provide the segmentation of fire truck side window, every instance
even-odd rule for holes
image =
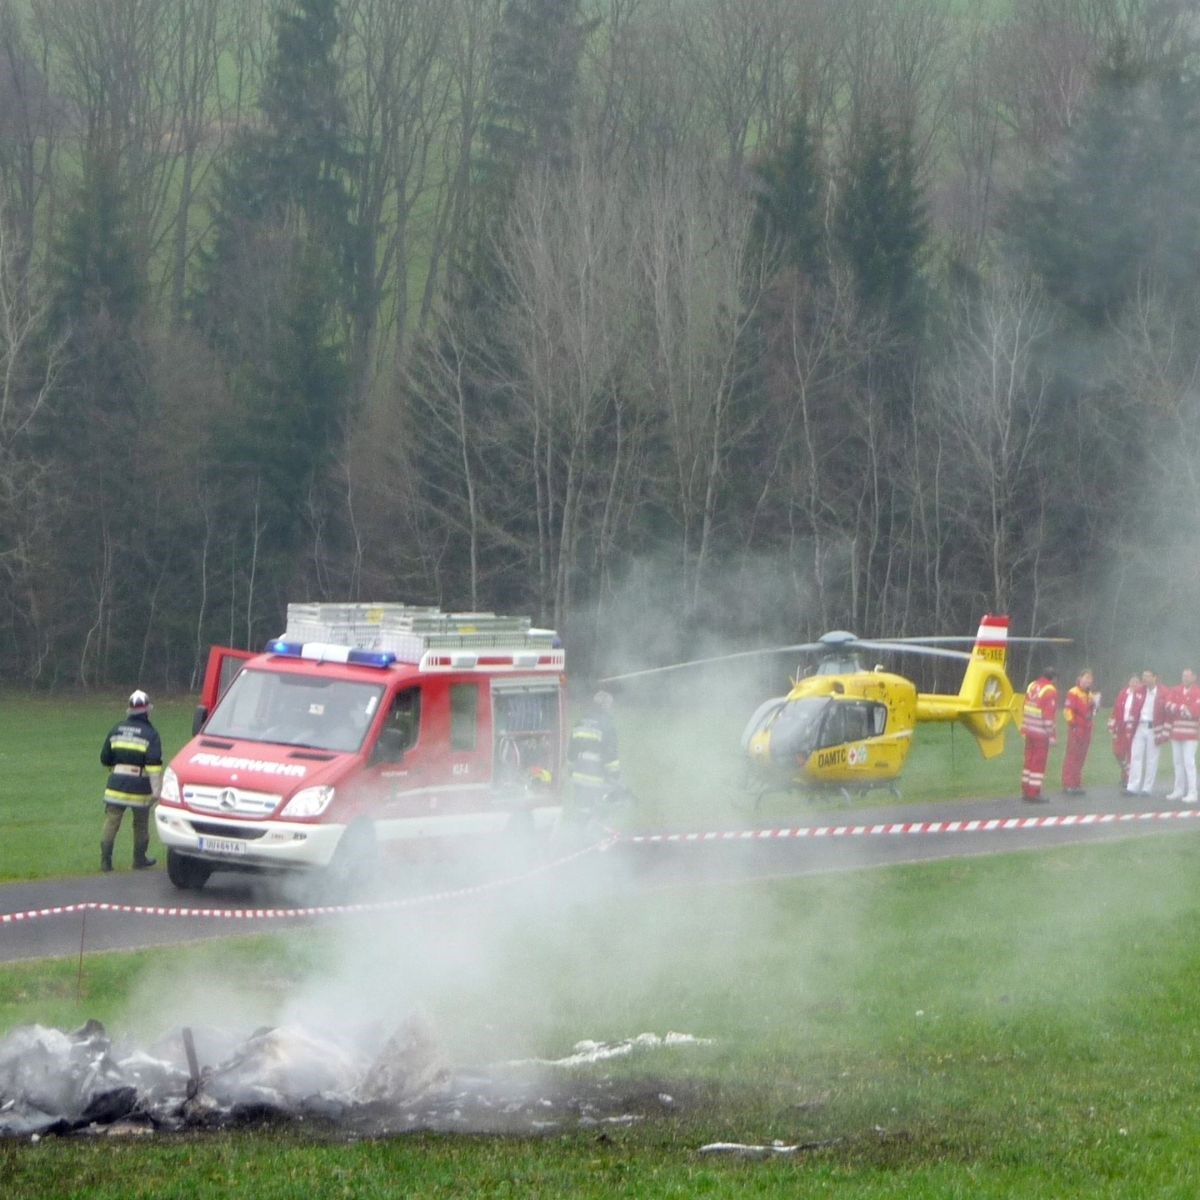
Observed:
[[[395,731],[399,736],[394,744],[396,749],[406,751],[417,743],[420,721],[420,688],[410,688],[397,693],[387,718],[386,729]]]
[[[450,692],[451,722],[450,740],[452,751],[472,751],[476,748],[479,687],[474,683],[451,685]]]

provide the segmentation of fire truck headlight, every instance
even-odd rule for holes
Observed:
[[[163,774],[160,800],[173,804],[180,804],[181,796],[178,776],[174,770],[168,767]]]
[[[295,794],[279,815],[285,817],[297,818],[318,816],[323,813],[333,800],[335,795],[335,788],[331,786],[320,786],[303,789]]]

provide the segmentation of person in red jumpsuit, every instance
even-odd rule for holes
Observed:
[[[1058,695],[1056,683],[1057,672],[1048,666],[1026,689],[1020,733],[1025,740],[1024,760],[1022,776],[1022,794],[1025,801],[1036,802],[1043,800],[1042,792],[1049,749],[1056,741],[1056,722]]]
[[[1134,674],[1130,678],[1126,686],[1121,689],[1115,698],[1111,715],[1107,723],[1107,727],[1113,739],[1112,745],[1113,753],[1121,769],[1120,785],[1123,790],[1127,787],[1129,766],[1132,743],[1133,726],[1126,718],[1129,708],[1130,699],[1140,686],[1140,675]]]
[[[1101,694],[1093,690],[1094,676],[1091,670],[1085,669],[1079,674],[1075,685],[1068,690],[1064,698],[1064,717],[1067,728],[1067,742],[1062,768],[1062,784],[1064,793],[1069,796],[1079,796],[1087,794],[1082,785],[1082,772],[1091,741],[1095,715],[1101,702]]]
[[[1170,691],[1167,698],[1167,712],[1170,722],[1170,737],[1173,755],[1174,781],[1171,793],[1166,798],[1170,801],[1180,800],[1188,804],[1196,804],[1198,800],[1196,755],[1200,732],[1200,687],[1194,669],[1186,668],[1182,671],[1181,683]]]

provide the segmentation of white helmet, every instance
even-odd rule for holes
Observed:
[[[132,692],[128,700],[128,709],[130,713],[147,711],[151,706],[149,697],[147,693],[141,689],[137,689]]]

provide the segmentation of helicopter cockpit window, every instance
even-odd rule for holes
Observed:
[[[831,702],[827,697],[808,697],[783,704],[770,726],[770,753],[774,759],[791,759],[799,755],[810,753],[815,745],[817,732],[821,725],[821,719]]]

